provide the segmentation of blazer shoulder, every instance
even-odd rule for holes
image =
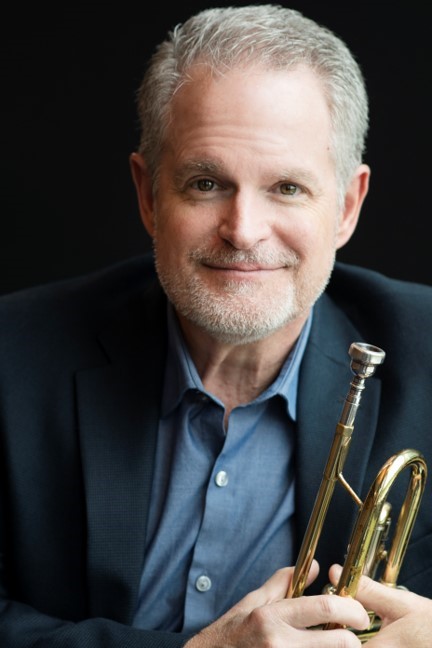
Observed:
[[[397,313],[415,316],[420,312],[432,313],[432,287],[428,285],[395,279],[373,270],[340,263],[336,263],[327,292],[334,300],[348,307],[357,305],[369,311],[376,310],[381,312],[388,311],[393,314]]]
[[[412,352],[416,345],[422,344],[423,350],[432,356],[432,343],[428,332],[432,321],[432,286],[390,278],[375,271],[337,262],[327,292],[328,296],[366,338],[378,346],[389,347],[396,352],[403,348]]]
[[[158,293],[158,286],[152,256],[146,255],[127,260],[92,273],[69,279],[11,293],[0,298],[0,320],[2,332],[0,343],[0,351],[19,353],[20,349],[34,352],[38,345],[48,346],[52,349],[57,346],[64,349],[87,336],[104,328],[107,323],[119,317],[133,317],[137,311],[141,312],[153,309],[154,294]]]
[[[59,300],[64,300],[76,298],[84,301],[87,296],[102,295],[108,291],[113,291],[127,287],[129,291],[138,285],[142,286],[146,280],[150,281],[155,278],[155,269],[152,255],[148,254],[135,257],[107,266],[95,271],[70,278],[23,289],[0,296],[0,309],[5,312],[19,308],[23,305],[34,304],[50,301],[54,303]]]

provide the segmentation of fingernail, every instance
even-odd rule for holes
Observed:
[[[338,579],[341,575],[342,571],[342,566],[337,564],[336,563],[333,567],[335,575]]]

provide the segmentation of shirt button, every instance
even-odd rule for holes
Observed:
[[[228,475],[226,471],[221,470],[216,474],[215,478],[215,482],[218,487],[223,487],[227,486],[229,480]]]
[[[207,576],[206,575],[202,575],[197,578],[195,585],[197,590],[201,592],[204,592],[209,591],[212,585],[211,579]]]

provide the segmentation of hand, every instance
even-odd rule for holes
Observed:
[[[401,589],[389,587],[364,576],[361,580],[356,599],[363,604],[365,608],[375,611],[382,620],[381,629],[375,637],[367,642],[368,648],[430,648],[432,633],[432,600]],[[341,570],[340,566],[332,566],[330,573],[330,579],[333,584],[337,582]]]
[[[340,629],[327,631],[308,629],[308,627],[332,622],[353,627],[360,630],[368,627],[369,619],[364,608],[356,601],[350,598],[325,595],[286,599],[285,597],[294,568],[290,567],[278,571],[260,588],[250,593],[218,620],[203,630],[186,644],[184,648],[288,648],[358,648],[361,644],[357,637],[348,630]],[[314,560],[309,577],[308,584],[314,580],[318,573],[318,564]]]

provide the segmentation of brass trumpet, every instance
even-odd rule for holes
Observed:
[[[309,572],[335,486],[338,481],[350,495],[358,507],[358,513],[348,546],[341,576],[337,587],[328,590],[338,595],[355,597],[362,573],[375,578],[378,570],[382,571],[379,581],[391,587],[397,587],[397,580],[425,487],[427,467],[423,456],[414,449],[406,449],[392,456],[383,466],[374,480],[363,502],[347,482],[342,473],[354,428],[355,417],[359,406],[366,379],[374,374],[376,367],[384,362],[385,353],[382,349],[365,343],[354,343],[350,345],[351,369],[354,375],[338,422],[320,486],[300,550],[287,598],[298,597],[303,594]],[[401,472],[409,466],[412,471],[404,502],[401,507],[390,549],[386,549],[391,519],[391,506],[387,499],[391,487]],[[358,633],[361,643],[365,643],[380,630],[380,620],[373,612],[369,612],[371,623],[366,631]]]

